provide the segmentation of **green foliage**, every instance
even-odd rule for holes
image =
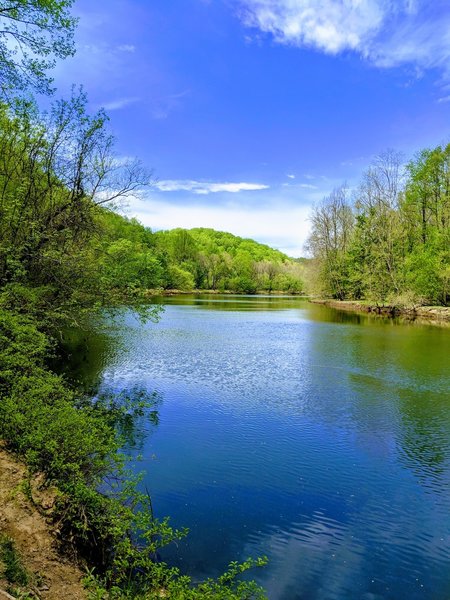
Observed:
[[[134,161],[117,163],[113,150],[113,140],[107,129],[107,118],[102,111],[91,117],[86,111],[87,100],[85,94],[73,92],[71,99],[57,101],[48,114],[40,115],[32,103],[19,101],[14,110],[0,106],[0,154],[2,158],[0,177],[0,286],[2,290],[1,305],[5,307],[22,307],[23,311],[53,325],[72,317],[76,322],[84,309],[102,305],[113,306],[128,301],[136,302],[143,298],[141,290],[159,283],[160,264],[148,251],[148,235],[140,231],[141,227],[131,222],[118,225],[107,209],[110,203],[149,182],[149,175]],[[112,231],[111,222],[130,233],[131,240],[122,239]],[[141,240],[137,243],[136,238],[139,233]]]
[[[29,581],[29,575],[23,564],[20,556],[12,539],[5,535],[0,535],[0,560],[3,565],[3,571],[1,574],[10,585],[26,586]]]
[[[240,238],[231,234],[207,229],[178,229],[154,233],[135,220],[128,220],[109,210],[102,210],[96,222],[102,234],[95,247],[96,259],[101,271],[98,282],[101,288],[112,290],[127,292],[143,290],[170,289],[185,291],[196,289],[212,289],[254,294],[257,290],[301,293],[303,289],[303,265],[295,262],[280,252],[253,241]]]
[[[447,305],[450,299],[450,144],[444,148],[440,146],[432,150],[423,150],[408,164],[405,177],[401,171],[402,157],[391,151],[379,156],[365,174],[355,197],[354,205],[340,201],[338,189],[315,210],[313,216],[313,229],[309,244],[318,268],[320,283],[320,293],[341,299],[366,299],[373,302],[387,302],[397,304],[407,298],[414,303]],[[344,228],[343,211],[350,215]]]
[[[450,264],[448,256],[445,252],[437,250],[431,247],[418,246],[407,257],[405,261],[405,277],[407,288],[413,292],[420,298],[424,299],[431,304],[445,304],[447,297],[450,293]]]
[[[160,286],[163,275],[162,267],[157,258],[143,244],[135,243],[128,239],[124,238],[115,241],[106,240],[103,246],[103,253],[100,259],[101,273],[100,279],[102,288],[123,290],[132,289],[154,289]]]
[[[170,289],[183,290],[190,290],[194,289],[195,283],[193,275],[188,271],[176,265],[169,265],[166,272],[165,277],[166,277],[165,286]]]
[[[155,250],[160,260],[166,264],[165,277],[163,274],[163,287],[178,289],[210,289],[222,291],[227,290],[242,293],[254,293],[258,290],[271,292],[275,290],[299,294],[303,289],[303,267],[279,251],[254,241],[211,229],[196,228],[189,230],[177,229],[159,232],[154,235]],[[175,285],[178,277],[174,276],[180,268],[186,274],[179,285]]]
[[[264,566],[267,562],[266,557],[255,560],[249,559],[242,563],[232,562],[225,573],[216,580],[209,579],[194,586],[190,577],[181,575],[177,568],[169,568],[163,563],[157,563],[150,561],[153,582],[158,584],[150,586],[147,584],[125,588],[116,586],[109,588],[103,584],[101,579],[96,576],[94,572],[90,572],[86,578],[85,583],[88,590],[90,600],[147,600],[159,598],[170,598],[174,600],[195,600],[199,599],[210,600],[264,600],[266,596],[262,588],[254,582],[239,580],[239,576],[251,568]]]
[[[237,292],[247,294],[255,294],[257,290],[256,282],[252,280],[249,276],[245,275],[241,275],[230,279],[229,284],[232,289]]]
[[[73,36],[76,20],[69,12],[74,0],[0,0],[0,20],[1,24],[0,39],[0,82],[3,94],[7,99],[14,92],[33,89],[42,93],[49,93],[51,89],[51,81],[46,72],[54,66],[56,58],[64,58],[74,54]]]

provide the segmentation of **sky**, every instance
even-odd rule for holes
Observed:
[[[402,151],[407,161],[418,150],[450,141],[450,0],[94,0],[75,0],[74,13],[80,18],[76,36],[77,54],[58,64],[53,74],[59,95],[66,95],[72,84],[82,84],[88,95],[92,111],[104,106],[109,115],[119,157],[137,156],[153,172],[154,186],[128,201],[121,210],[155,230],[179,227],[211,227],[269,244],[295,257],[304,255],[312,207],[344,181],[352,189],[375,156],[389,148]]]

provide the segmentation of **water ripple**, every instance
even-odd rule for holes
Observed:
[[[275,600],[339,600],[344,599],[447,600],[450,583],[450,398],[450,335],[435,328],[399,326],[379,320],[336,318],[331,311],[293,301],[222,298],[209,299],[171,299],[161,323],[142,325],[129,314],[116,334],[122,336],[121,348],[103,371],[104,385],[119,389],[140,385],[160,392],[159,423],[141,448],[146,478],[158,516],[170,514],[175,526],[189,526],[192,535],[176,547],[165,549],[163,557],[199,578],[216,574],[231,560],[267,553],[270,567],[254,574]]]

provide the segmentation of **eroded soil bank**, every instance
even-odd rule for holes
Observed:
[[[12,539],[21,557],[24,567],[30,575],[29,591],[36,597],[45,600],[86,600],[87,595],[81,582],[83,575],[82,570],[57,553],[55,533],[46,518],[23,493],[23,484],[26,479],[26,469],[4,450],[0,442],[0,535],[6,535]],[[0,561],[0,599],[9,597],[2,592],[8,588],[8,582],[1,578],[3,567]],[[45,497],[36,493],[36,498],[43,507],[49,507],[51,503],[51,493]]]
[[[372,314],[391,317],[400,317],[409,320],[414,320],[433,323],[441,325],[450,325],[450,307],[434,306],[406,307],[378,304],[360,301],[345,301],[330,299],[317,299],[313,298],[309,300],[313,303],[320,304],[341,310],[370,313]]]

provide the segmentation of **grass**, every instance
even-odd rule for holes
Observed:
[[[0,557],[3,564],[3,569],[2,576],[6,579],[9,584],[14,584],[22,586],[26,586],[29,581],[29,575],[23,564],[19,553],[16,548],[13,540],[5,535],[0,536]]]

